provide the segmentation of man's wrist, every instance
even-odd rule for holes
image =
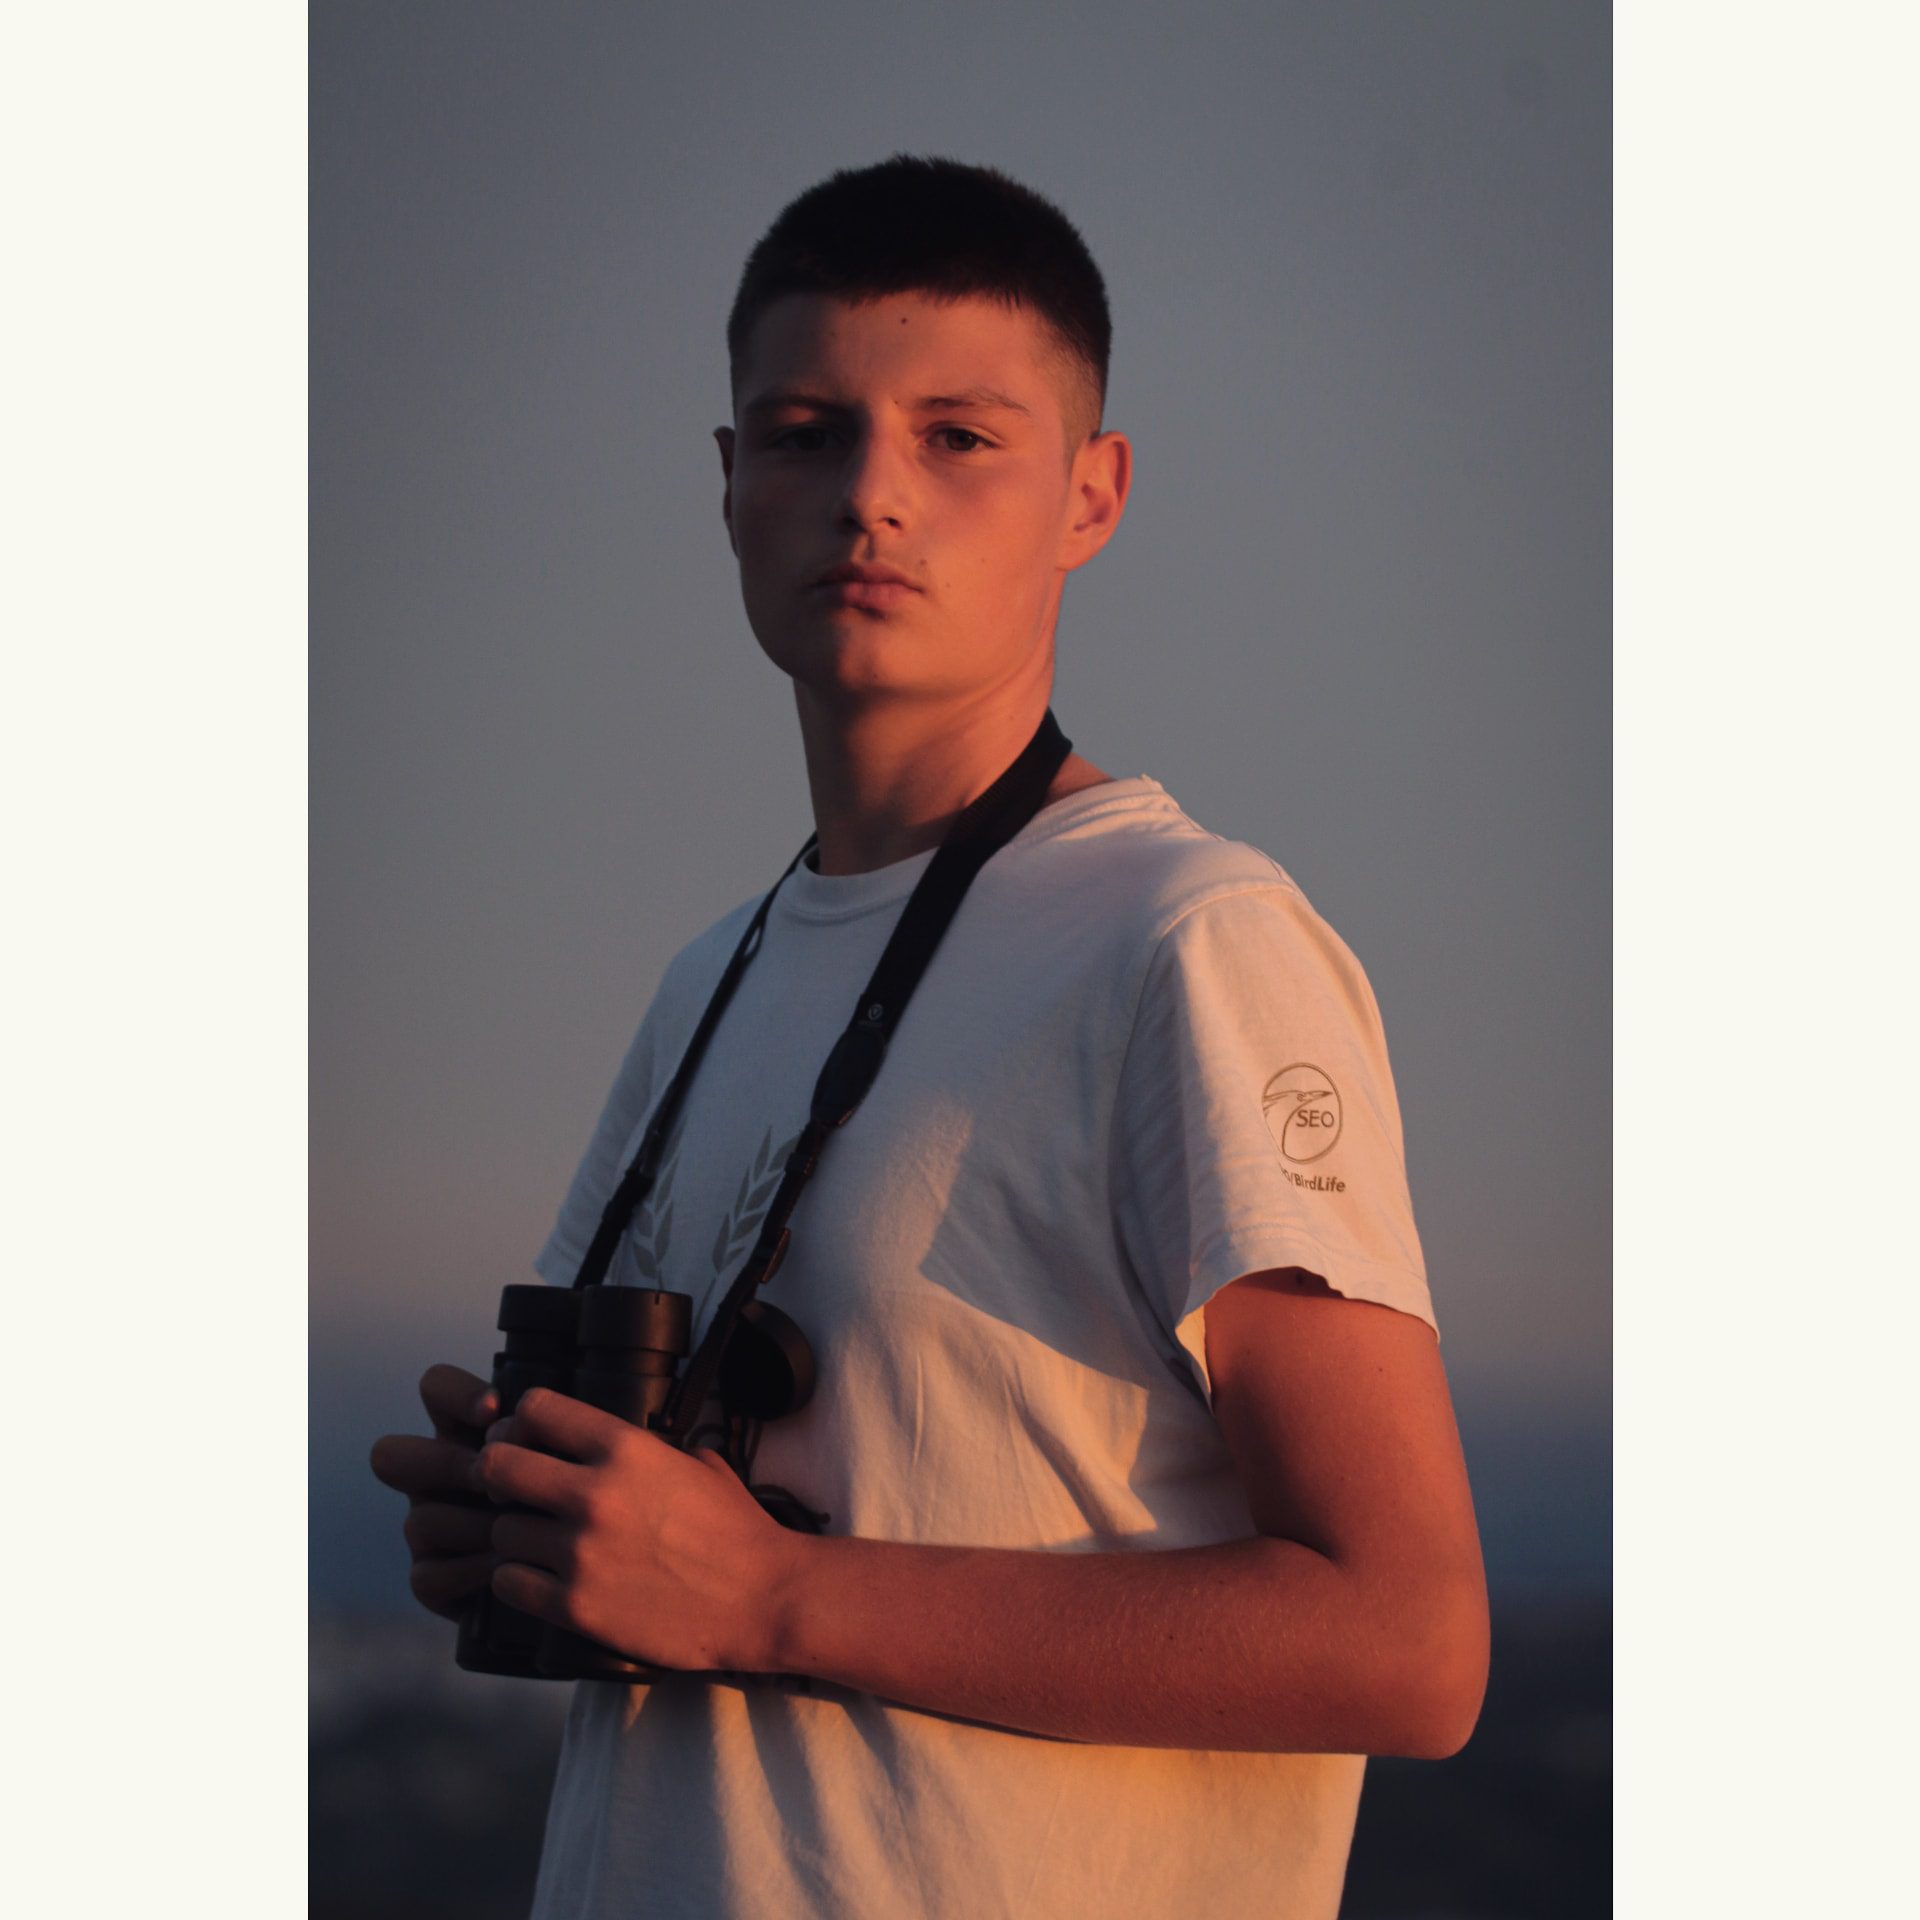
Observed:
[[[802,1622],[823,1539],[776,1525],[751,1596],[748,1657],[739,1663],[739,1670],[768,1673],[797,1673],[803,1637]]]

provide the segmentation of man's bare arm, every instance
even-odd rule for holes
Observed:
[[[843,1538],[788,1537],[758,1665],[823,1678],[914,1706],[1042,1734],[1113,1744],[1444,1757],[1463,1744],[1477,1716],[1487,1668],[1486,1605],[1478,1542],[1449,1398],[1432,1331],[1408,1315],[1336,1297],[1310,1277],[1290,1270],[1246,1277],[1214,1298],[1205,1317],[1216,1414],[1244,1482],[1260,1537],[1206,1548],[1084,1553],[934,1547]]]

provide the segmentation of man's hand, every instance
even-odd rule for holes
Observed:
[[[383,1483],[409,1496],[404,1534],[412,1556],[410,1584],[414,1597],[435,1614],[457,1620],[475,1595],[484,1590],[498,1560],[491,1547],[492,1510],[473,1490],[472,1473],[486,1426],[499,1412],[498,1396],[487,1382],[453,1365],[435,1365],[423,1375],[419,1388],[435,1436],[387,1435],[375,1443],[371,1457],[372,1470]]]
[[[637,1426],[557,1392],[535,1389],[522,1397],[513,1416],[492,1427],[471,1482],[504,1506],[537,1510],[500,1513],[493,1522],[494,1594],[509,1605],[598,1641],[630,1658],[683,1670],[765,1671],[773,1667],[771,1621],[789,1570],[792,1536],[762,1509],[715,1450],[686,1454]]]

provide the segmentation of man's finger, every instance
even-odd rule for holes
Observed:
[[[579,1531],[569,1523],[532,1512],[508,1511],[497,1514],[491,1527],[490,1546],[497,1559],[527,1564],[564,1578],[573,1571]]]
[[[411,1506],[402,1530],[407,1544],[414,1557],[457,1556],[485,1553],[491,1550],[492,1529],[496,1514],[491,1504],[477,1499],[473,1505],[458,1506],[436,1501],[415,1501]]]
[[[473,1461],[468,1484],[501,1505],[522,1505],[574,1519],[584,1518],[588,1473],[580,1466],[539,1451],[503,1443],[489,1443]]]
[[[498,1395],[488,1381],[449,1363],[429,1367],[419,1383],[420,1398],[432,1421],[436,1435],[444,1439],[461,1439],[482,1430],[500,1411]]]
[[[407,1495],[468,1494],[474,1490],[471,1476],[476,1450],[452,1440],[411,1435],[387,1435],[376,1442],[371,1453],[372,1472],[386,1485]]]
[[[415,1598],[432,1611],[456,1618],[473,1598],[487,1588],[489,1578],[498,1563],[491,1551],[467,1556],[423,1559],[415,1562],[410,1572],[410,1587]]]
[[[550,1389],[535,1388],[522,1395],[515,1408],[513,1437],[518,1443],[538,1445],[571,1459],[597,1465],[640,1430],[628,1421]]]
[[[536,1568],[518,1562],[504,1562],[496,1566],[491,1577],[491,1591],[502,1602],[553,1625],[565,1627],[571,1624],[564,1598],[564,1590],[560,1582]]]

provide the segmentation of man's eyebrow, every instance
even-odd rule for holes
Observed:
[[[949,395],[927,396],[917,403],[920,410],[937,410],[953,408],[966,408],[1009,411],[1030,417],[1030,409],[1010,396],[994,389],[976,385]]]
[[[974,385],[952,394],[924,396],[915,403],[915,411],[934,411],[958,408],[1007,411],[1031,418],[1031,410],[1022,403],[998,390]],[[757,395],[742,404],[742,416],[755,415],[789,409],[829,412],[846,412],[845,404],[821,395],[797,390],[781,389]]]
[[[753,397],[742,404],[741,411],[743,415],[748,415],[774,411],[788,408],[827,411],[837,410],[837,404],[826,397],[795,390],[775,390]]]

